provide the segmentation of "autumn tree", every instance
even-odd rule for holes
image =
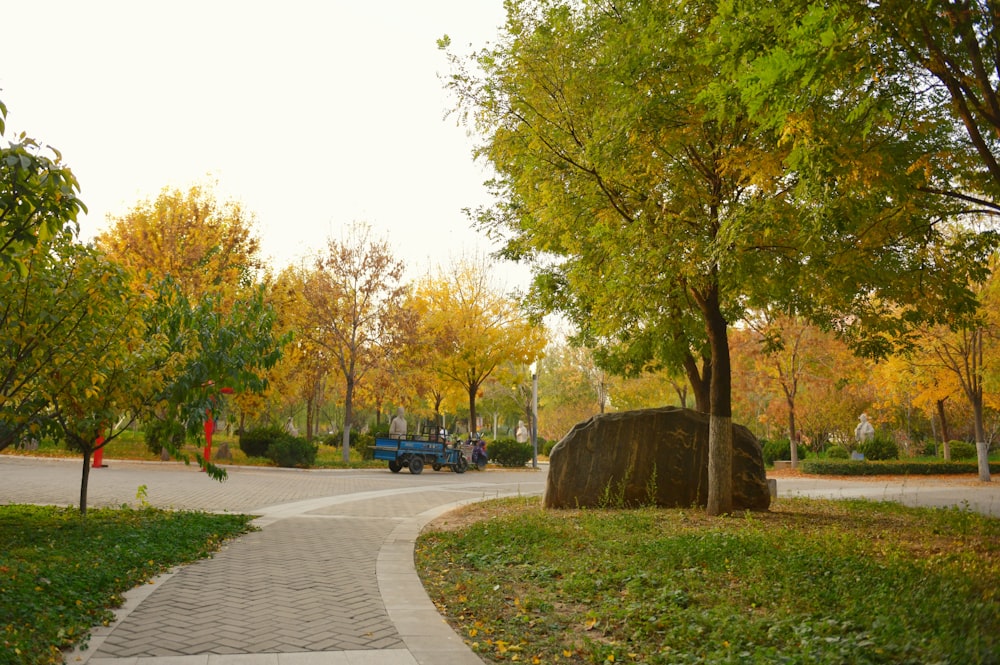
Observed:
[[[990,370],[988,361],[997,357],[997,340],[1000,336],[1000,301],[995,278],[982,287],[980,294],[983,306],[977,319],[959,323],[950,327],[936,326],[925,331],[926,338],[925,345],[936,360],[936,365],[945,371],[958,386],[971,408],[979,467],[979,479],[984,482],[990,481],[987,439],[984,424],[985,393],[984,386]]]
[[[353,425],[356,391],[375,369],[386,350],[398,347],[415,327],[413,313],[401,306],[406,293],[403,275],[404,263],[396,257],[386,240],[374,238],[369,225],[353,224],[341,240],[329,239],[325,253],[318,255],[310,268],[303,270],[301,295],[304,305],[295,326],[301,337],[324,349],[344,382],[344,405],[343,460],[349,462],[350,430]]]
[[[812,355],[812,344],[819,331],[799,318],[778,316],[769,316],[765,313],[749,321],[763,352],[763,362],[758,365],[762,377],[770,379],[783,395],[787,411],[787,428],[788,438],[791,443],[791,467],[798,467],[797,445],[800,441],[799,429],[796,423],[796,401],[801,386],[815,369],[816,364]]]
[[[238,392],[260,393],[267,386],[266,371],[275,363],[286,340],[274,332],[274,312],[265,295],[265,287],[257,281],[261,265],[253,217],[236,202],[219,203],[210,186],[194,185],[186,191],[165,187],[155,200],[144,200],[123,216],[113,219],[109,228],[95,239],[99,247],[133,274],[133,288],[140,292],[167,287],[177,292],[173,302],[185,312],[178,324],[193,334],[196,341],[187,347],[188,360],[166,391],[168,405],[160,414],[164,419],[181,421],[191,436],[201,436],[203,424],[220,400],[222,387]]]
[[[154,284],[168,276],[177,282],[186,298],[196,300],[206,293],[226,293],[230,303],[239,289],[255,284],[261,264],[259,256],[259,241],[255,234],[255,219],[238,202],[219,202],[209,185],[193,185],[186,191],[174,188],[164,188],[155,200],[142,201],[124,215],[111,220],[111,226],[96,238],[98,246],[144,281]]]
[[[441,376],[461,387],[465,393],[469,409],[469,432],[477,431],[476,399],[483,384],[503,363],[512,362],[528,365],[540,357],[545,343],[545,336],[542,328],[529,322],[516,301],[502,292],[492,278],[488,265],[482,259],[466,259],[421,281],[416,290],[416,297],[426,302],[421,322],[438,351],[433,369]]]

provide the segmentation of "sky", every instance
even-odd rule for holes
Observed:
[[[185,189],[194,183],[215,182],[218,198],[238,200],[255,214],[263,253],[278,270],[323,247],[328,238],[341,239],[352,222],[368,222],[377,236],[387,238],[414,278],[433,267],[495,250],[461,210],[486,204],[488,171],[471,157],[475,142],[448,112],[456,104],[443,85],[450,67],[435,41],[447,33],[457,54],[466,54],[495,40],[504,21],[503,0],[189,0],[158,1],[0,0],[0,97],[8,107],[6,139],[22,132],[59,150],[81,183],[81,198],[90,210],[81,221],[81,236],[87,240],[107,227],[107,217],[121,215],[167,186]],[[522,279],[527,271],[499,266],[505,283]]]

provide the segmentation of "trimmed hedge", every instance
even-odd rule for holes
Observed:
[[[266,457],[281,467],[292,468],[308,468],[315,463],[318,450],[318,444],[308,442],[301,438],[286,433],[270,443],[266,451]]]
[[[271,444],[286,435],[282,428],[275,425],[270,426],[255,428],[239,434],[239,447],[247,456],[262,458],[267,456],[267,451]]]
[[[533,456],[533,449],[530,443],[520,443],[512,439],[501,439],[487,444],[487,453],[491,461],[503,467],[524,467]]]
[[[899,448],[895,441],[890,438],[882,436],[876,436],[869,440],[856,443],[856,450],[864,454],[866,460],[872,461],[891,460],[895,460],[899,458]]]
[[[926,475],[971,474],[978,473],[978,465],[973,462],[935,462],[913,461],[877,461],[825,460],[812,459],[803,461],[800,468],[804,473],[820,475],[852,475],[859,476],[882,475]],[[1000,463],[990,463],[990,473],[1000,473]]]
[[[791,447],[788,439],[772,440],[761,440],[763,458],[765,465],[772,466],[775,460],[791,460]],[[798,457],[799,460],[804,460],[807,456],[807,448],[800,443],[797,445]]]
[[[968,442],[954,440],[956,441],[949,441],[949,445],[950,455],[952,460],[957,460],[976,459],[978,454],[976,445]],[[943,457],[943,446],[941,454]]]
[[[838,445],[834,445],[825,452],[828,459],[846,460],[850,458],[849,452],[844,448]]]

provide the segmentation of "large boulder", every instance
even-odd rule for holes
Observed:
[[[656,505],[666,507],[706,506],[708,494],[708,444],[709,418],[707,414],[674,407],[665,407],[599,415],[577,425],[552,449],[544,505],[549,508]],[[733,424],[733,510],[767,510],[771,500],[760,444],[748,428]]]

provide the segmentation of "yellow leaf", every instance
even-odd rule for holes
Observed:
[[[589,618],[585,623],[585,629],[589,631],[594,629],[598,623],[598,619],[594,618]]]

